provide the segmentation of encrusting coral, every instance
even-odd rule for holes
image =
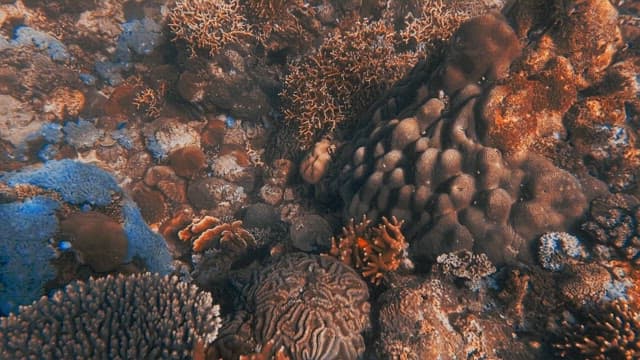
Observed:
[[[374,284],[379,285],[387,272],[398,270],[402,264],[406,264],[407,249],[408,245],[400,229],[404,222],[392,217],[390,222],[386,217],[382,217],[382,223],[373,228],[370,220],[363,216],[362,221],[357,224],[352,218],[348,225],[342,229],[342,235],[338,238],[332,237],[329,254],[337,258],[344,263],[353,267]]]
[[[0,357],[7,359],[34,358],[42,359],[79,358],[123,358],[185,359],[194,357],[199,343],[208,344],[216,339],[221,322],[218,305],[214,305],[211,295],[174,277],[147,274],[110,276],[85,282],[75,282],[50,297],[43,297],[32,305],[22,307],[19,314],[0,319]]]
[[[256,247],[256,241],[252,234],[242,227],[243,221],[237,220],[230,222],[225,222],[213,216],[205,216],[200,219],[193,220],[191,224],[177,233],[180,240],[187,241],[192,241],[193,252],[201,252],[209,248],[218,248],[236,252],[252,247]]]

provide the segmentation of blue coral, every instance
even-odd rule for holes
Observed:
[[[66,202],[76,205],[81,205],[86,203],[97,206],[105,206],[111,203],[112,195],[121,191],[115,179],[108,173],[95,166],[66,159],[64,160],[47,162],[42,167],[20,172],[8,173],[0,176],[0,181],[6,182],[10,186],[21,184],[31,184],[47,190],[52,190],[58,192]]]
[[[104,135],[104,131],[95,127],[93,123],[83,119],[78,119],[78,122],[67,121],[62,129],[65,135],[65,141],[70,145],[77,149],[90,148]]]
[[[123,81],[122,71],[128,71],[132,66],[132,61],[133,53],[140,55],[150,55],[161,40],[162,36],[161,27],[151,19],[145,18],[142,20],[132,20],[122,25],[123,30],[118,39],[116,46],[116,50],[113,61],[96,62],[95,69],[99,76],[111,85],[116,85]]]
[[[69,53],[63,43],[47,33],[36,30],[27,26],[18,26],[14,32],[14,37],[10,45],[34,45],[41,50],[46,50],[51,59],[55,61],[64,62],[70,59]]]
[[[150,271],[165,274],[169,273],[172,269],[171,262],[172,259],[165,242],[164,238],[160,235],[151,231],[143,219],[141,214],[135,203],[129,199],[125,199],[123,203],[122,211],[124,219],[124,230],[128,239],[128,254],[125,262],[131,261],[135,257],[141,258]]]
[[[4,315],[16,311],[19,305],[28,304],[37,299],[43,294],[43,287],[46,282],[56,277],[56,271],[49,261],[55,257],[55,251],[49,244],[49,240],[56,234],[58,223],[55,212],[59,205],[56,201],[43,197],[35,197],[24,201],[5,204],[0,204],[0,259],[0,314]]]

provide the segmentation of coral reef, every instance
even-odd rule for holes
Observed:
[[[98,272],[110,271],[137,258],[141,261],[148,270],[165,274],[172,270],[171,255],[163,238],[150,230],[144,221],[136,204],[125,195],[112,175],[98,167],[71,160],[48,161],[40,167],[24,168],[18,172],[0,173],[0,182],[17,191],[20,196],[13,201],[0,205],[4,211],[15,212],[5,214],[9,220],[3,229],[5,252],[10,258],[2,276],[3,286],[12,296],[2,300],[3,307],[13,310],[19,305],[23,305],[35,300],[45,291],[45,283],[57,277],[57,270],[49,263],[58,256],[53,250],[52,245],[64,241],[69,241],[80,262],[85,263]],[[27,285],[18,286],[19,281]]]
[[[199,342],[209,343],[215,340],[220,326],[219,309],[209,294],[198,290],[195,286],[182,282],[176,277],[162,277],[148,273],[129,276],[110,276],[99,279],[93,279],[86,283],[75,282],[48,298],[44,297],[30,306],[22,307],[19,314],[0,319],[0,355],[4,358],[40,358],[45,359],[68,358],[142,358],[183,359],[192,358]]]
[[[56,233],[58,226],[58,220],[55,213],[59,206],[58,202],[43,196],[37,196],[21,201],[12,201],[0,204],[0,214],[4,220],[0,223],[0,261],[3,265],[0,271],[0,314],[4,315],[16,310],[18,305],[27,304],[39,298],[43,293],[43,287],[46,282],[56,277],[56,269],[49,263],[55,256],[55,252],[48,242]]]
[[[332,237],[329,254],[337,258],[342,262],[353,267],[361,272],[362,276],[368,279],[374,284],[379,285],[387,272],[397,271],[403,264],[405,268],[411,266],[407,259],[407,243],[401,229],[404,222],[392,216],[391,221],[382,216],[382,223],[372,228],[370,219],[363,215],[362,221],[357,224],[352,218],[348,225],[342,228],[342,235],[338,238]]]
[[[520,82],[530,79],[556,79],[560,70],[573,66],[560,58],[542,58],[545,35],[523,48],[516,33],[520,30],[517,20],[513,30],[501,14],[491,13],[469,20],[455,33],[442,63],[435,68],[423,62],[415,68],[409,78],[400,83],[375,107],[370,110],[368,120],[352,138],[340,139],[346,143],[337,150],[325,183],[329,184],[329,192],[338,192],[345,204],[344,218],[394,216],[407,221],[406,235],[411,245],[411,254],[416,260],[431,262],[440,254],[462,249],[485,254],[497,265],[517,261],[532,263],[531,243],[545,232],[572,230],[587,209],[587,202],[607,190],[585,170],[573,174],[557,165],[568,164],[571,160],[547,153],[542,157],[524,145],[500,143],[499,138],[511,141],[532,141],[538,136],[551,138],[554,131],[564,131],[563,116],[570,108],[560,96],[527,89]],[[595,57],[603,61],[601,72],[608,69],[610,50],[600,53],[588,45],[580,51],[580,41],[562,47],[560,42],[557,51],[574,50],[568,58],[574,66]],[[541,94],[540,111],[555,111],[551,99],[559,101],[556,115],[543,127],[524,120],[529,117],[544,118],[533,110],[510,104],[535,104],[528,99],[528,93]],[[603,11],[609,15],[588,20],[590,26],[599,21],[610,25],[609,2],[589,2],[594,11]],[[604,49],[615,49],[618,40],[614,30],[603,38]],[[558,32],[574,34],[581,25],[565,22]],[[580,80],[597,85],[602,78],[593,73]],[[576,97],[577,93],[562,85],[556,85]],[[564,8],[556,17],[562,19]],[[493,128],[505,135],[495,135]]]
[[[277,350],[281,347],[293,358],[357,358],[364,353],[364,340],[361,333],[369,327],[369,296],[367,286],[353,270],[333,258],[299,253],[284,255],[265,267],[255,270],[243,290],[244,305],[235,314],[233,318],[226,321],[214,346],[218,355],[227,358],[256,351],[257,344],[261,345],[273,340]]]
[[[527,348],[521,339],[512,336],[512,328],[502,321],[498,312],[474,308],[472,299],[476,297],[467,289],[458,289],[451,283],[435,275],[425,279],[409,279],[383,293],[378,300],[379,308],[378,312],[380,332],[377,337],[375,345],[377,357],[397,359],[466,358],[480,359],[487,358],[511,358],[534,359],[536,352]]]

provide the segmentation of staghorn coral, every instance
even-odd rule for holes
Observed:
[[[295,253],[280,256],[264,267],[254,270],[250,280],[243,288],[241,306],[230,320],[226,322],[214,347],[218,357],[231,358],[243,353],[255,352],[258,346],[273,340],[276,349],[282,348],[293,358],[299,359],[312,358],[330,358],[353,359],[361,357],[365,346],[362,332],[369,328],[369,297],[367,285],[352,269],[331,257]]]
[[[254,247],[257,245],[253,235],[242,227],[243,221],[237,220],[230,222],[225,222],[212,216],[204,216],[203,218],[191,221],[192,223],[177,233],[180,240],[187,241],[192,241],[193,252],[201,252],[209,248],[218,248],[233,252],[240,252],[248,248]]]
[[[30,358],[52,359],[67,358],[139,358],[186,359],[191,358],[198,343],[210,343],[216,339],[221,322],[219,316],[219,307],[214,304],[210,294],[200,291],[196,287],[180,281],[177,277],[163,277],[147,273],[128,276],[121,275],[89,280],[87,283],[75,282],[48,298],[44,297],[30,306],[22,307],[19,315],[13,314],[0,320],[0,356],[7,359]]]
[[[315,8],[301,0],[247,0],[243,2],[243,6],[246,13],[246,18],[251,20],[254,35],[268,51],[278,51],[290,48],[297,48],[305,46],[311,42],[313,36],[318,30],[319,25],[315,17]]]
[[[225,46],[235,43],[248,36],[252,36],[245,18],[242,14],[238,0],[216,0],[212,1],[202,0],[178,0],[172,8],[169,14],[168,26],[175,36],[174,40],[183,40],[194,56],[199,49],[207,50],[212,57],[220,52]]]
[[[284,87],[280,95],[283,102],[283,114],[287,125],[297,129],[298,136],[297,141],[300,148],[307,149],[324,135],[332,136],[339,125],[344,125],[345,121],[353,119],[396,81],[400,79],[417,61],[418,54],[408,52],[404,53],[396,52],[393,27],[383,20],[373,21],[362,20],[355,23],[352,28],[344,31],[339,30],[327,36],[320,48],[302,61],[289,64],[289,72],[284,81]]]
[[[408,245],[400,229],[404,222],[392,217],[390,222],[386,217],[382,217],[382,223],[375,227],[371,227],[371,221],[365,215],[357,225],[352,218],[348,225],[342,229],[343,234],[338,239],[331,237],[331,247],[329,254],[337,258],[344,263],[353,267],[361,272],[362,276],[369,279],[372,283],[379,285],[387,272],[398,270],[402,264],[406,263],[406,252]]]
[[[613,359],[634,359],[640,357],[640,344],[639,340],[640,334],[640,312],[636,303],[623,300],[616,300],[588,309],[582,309],[576,314],[576,318],[563,321],[563,339],[558,341],[555,346],[560,356],[578,359],[592,359],[596,360]]]

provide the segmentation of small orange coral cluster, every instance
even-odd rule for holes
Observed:
[[[160,85],[158,89],[147,88],[137,93],[134,99],[133,98],[133,103],[137,110],[144,112],[145,116],[152,118],[157,118],[160,114],[160,109],[163,104],[166,91],[166,85],[163,81]]]
[[[201,219],[195,220],[185,228],[178,232],[178,237],[183,241],[192,241],[192,247],[194,252],[200,252],[213,247],[227,250],[235,252],[242,251],[247,248],[256,246],[256,241],[252,234],[242,227],[243,223],[240,219],[229,223],[223,221],[213,216],[206,216]]]
[[[401,231],[404,220],[398,221],[396,217],[392,217],[390,222],[386,217],[382,217],[382,223],[375,227],[371,227],[371,221],[364,216],[362,220],[358,225],[352,218],[347,227],[343,227],[343,235],[337,239],[332,237],[332,245],[329,253],[344,263],[362,271],[362,275],[376,285],[380,284],[385,273],[397,270],[402,262],[408,245]]]

